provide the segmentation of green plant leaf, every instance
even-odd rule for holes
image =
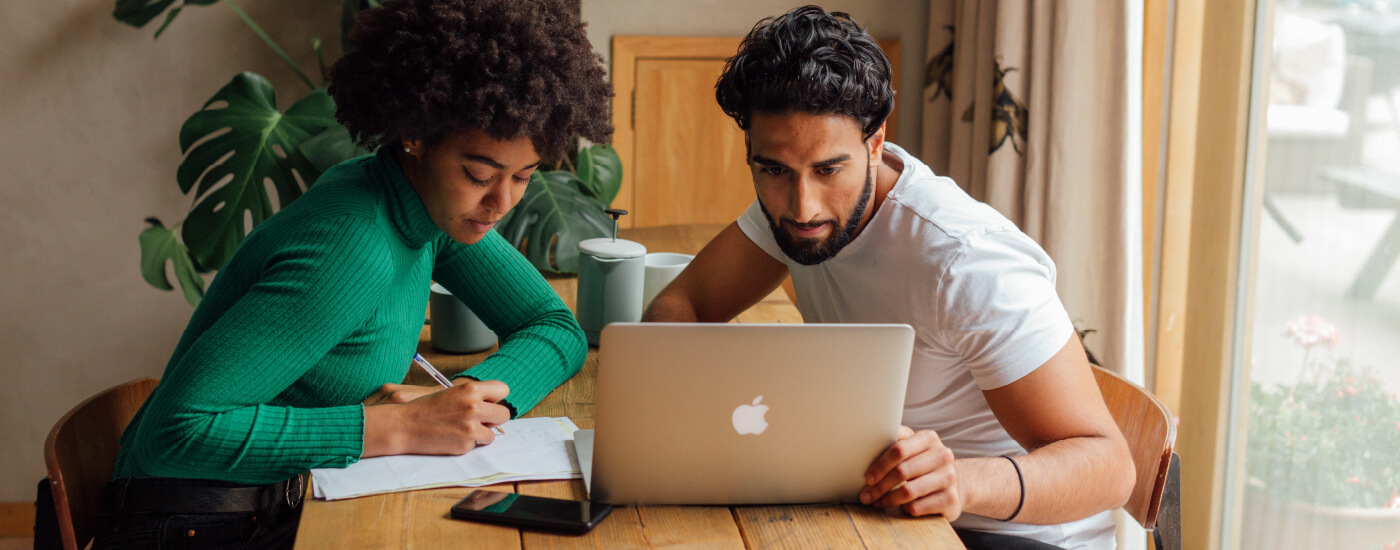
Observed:
[[[308,186],[321,174],[303,155],[298,147],[301,143],[335,125],[333,100],[319,88],[281,113],[276,109],[274,89],[265,78],[250,72],[243,72],[218,91],[202,109],[187,120],[180,130],[180,146],[186,155],[177,172],[177,179],[183,192],[195,191],[195,203],[182,229],[182,238],[199,264],[207,269],[218,269],[227,261],[249,230],[274,214],[266,183],[271,183],[277,194],[279,205],[287,205],[303,193],[297,177]],[[245,228],[245,213],[250,214],[251,226]]]
[[[581,191],[579,179],[569,171],[539,171],[533,175],[521,200],[497,225],[497,230],[539,270],[549,272],[575,273],[578,269],[578,243],[583,240],[611,235],[612,221],[593,198]]]
[[[622,179],[622,167],[617,153],[610,145],[600,144],[581,149],[578,154],[577,175],[582,184],[582,189],[593,197],[605,208],[611,205],[619,191]]]
[[[176,0],[117,0],[113,13],[113,17],[122,22],[138,28],[142,27],[167,9]]]
[[[204,293],[204,283],[186,247],[178,238],[173,230],[165,228],[157,218],[148,218],[146,221],[152,225],[143,231],[139,237],[141,252],[141,273],[146,282],[156,288],[163,290],[174,290],[166,276],[166,262],[172,262],[176,278],[182,289],[185,299],[192,305],[197,306]]]
[[[154,39],[158,39],[178,15],[182,9],[182,7],[176,7],[169,10],[167,13],[166,19],[156,31],[154,35]]]
[[[117,20],[137,28],[143,27],[169,8],[176,0],[117,0],[112,15]],[[156,34],[157,38],[176,16],[179,10],[185,6],[197,5],[201,6],[213,4],[219,0],[185,0],[171,11]]]
[[[306,159],[313,165],[318,172],[322,172],[340,163],[350,159],[369,154],[369,151],[359,146],[354,142],[347,129],[338,124],[301,143],[298,148]]]

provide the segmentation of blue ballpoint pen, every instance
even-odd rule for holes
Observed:
[[[452,382],[433,366],[419,353],[414,354],[413,361],[428,373],[428,375],[445,388],[450,388],[454,386]],[[491,429],[499,435],[505,435],[503,429],[498,426]]]

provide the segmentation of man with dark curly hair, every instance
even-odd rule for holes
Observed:
[[[140,548],[171,544],[189,547],[290,548],[299,522],[303,473],[311,468],[344,467],[364,457],[400,454],[461,454],[494,440],[491,428],[525,412],[580,369],[588,347],[574,317],[539,273],[492,228],[520,200],[534,169],[562,154],[571,134],[605,143],[613,131],[607,122],[610,86],[574,9],[564,0],[397,0],[361,13],[350,36],[350,51],[332,68],[330,93],[338,103],[337,117],[359,142],[378,151],[329,169],[306,194],[254,230],[223,269],[194,313],[155,391],[128,426],[99,520],[96,548]],[[466,303],[500,337],[501,348],[446,389],[395,385],[404,378],[418,342],[432,279]]]
[[[885,138],[885,121],[894,106],[890,63],[873,39],[847,15],[808,5],[756,24],[715,85],[717,101],[744,131],[757,201],[707,245],[675,282],[657,296],[646,315],[646,320],[725,322],[755,303],[792,275],[799,308],[806,322],[901,323],[913,326],[917,335],[899,439],[869,467],[860,501],[916,515],[941,514],[951,521],[970,548],[1110,548],[1114,543],[1110,510],[1124,504],[1136,480],[1131,455],[1099,392],[1083,350],[1055,290],[1055,266],[1043,250],[1005,218]]]

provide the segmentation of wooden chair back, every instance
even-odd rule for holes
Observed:
[[[1109,410],[1126,439],[1136,467],[1136,483],[1124,509],[1146,529],[1152,530],[1156,525],[1172,459],[1176,432],[1174,419],[1168,409],[1151,393],[1110,371],[1094,366],[1093,371],[1101,392]]]
[[[132,418],[156,386],[157,378],[143,378],[110,388],[82,402],[62,417],[51,430],[45,445],[45,456],[61,537],[66,550],[77,550],[85,547],[94,538],[95,522],[106,484],[112,477],[119,448],[118,440]]]

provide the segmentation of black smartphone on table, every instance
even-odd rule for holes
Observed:
[[[558,499],[484,490],[475,490],[451,508],[451,517],[458,519],[494,523],[516,527],[575,533],[585,533],[594,527],[612,511],[612,505],[603,503]]]

